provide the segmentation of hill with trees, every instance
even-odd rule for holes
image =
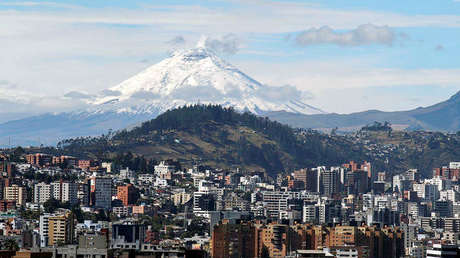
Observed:
[[[299,168],[323,165],[337,165],[350,160],[362,160],[366,158],[363,149],[344,137],[331,136],[310,130],[295,129],[264,117],[257,116],[248,112],[244,113],[237,112],[231,108],[226,108],[216,105],[192,105],[168,111],[154,119],[143,123],[138,127],[99,137],[89,137],[64,140],[58,144],[58,149],[67,153],[91,156],[103,159],[118,159],[120,163],[137,163],[144,168],[155,160],[172,159],[184,163],[197,163],[224,169],[239,167],[246,170],[263,170],[272,175],[278,172]],[[137,162],[132,160],[138,158]]]

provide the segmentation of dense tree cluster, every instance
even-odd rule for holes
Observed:
[[[271,172],[278,172],[283,170],[320,164],[334,165],[352,158],[359,160],[363,159],[361,152],[349,152],[350,146],[347,142],[337,142],[325,135],[312,131],[303,131],[302,135],[296,130],[288,126],[248,112],[240,113],[231,108],[224,108],[218,105],[191,105],[168,111],[152,120],[145,122],[140,126],[130,131],[124,130],[114,135],[113,140],[124,142],[128,142],[133,139],[139,139],[155,132],[164,135],[171,131],[186,131],[192,134],[200,135],[201,138],[205,138],[210,142],[227,145],[236,150],[237,160],[232,159],[232,157],[225,157],[233,162],[244,164],[256,164]],[[269,144],[265,143],[261,146],[257,146],[249,141],[246,137],[242,136],[235,142],[227,141],[228,131],[220,130],[218,139],[209,139],[210,131],[217,130],[222,127],[212,125],[229,125],[234,128],[243,127],[249,128],[260,134],[264,135],[275,144]],[[293,162],[283,157],[282,152],[288,153],[292,157]]]
[[[153,171],[157,158],[154,152],[136,153],[136,148],[140,146],[153,146],[160,145],[166,148],[181,145],[180,140],[176,138],[178,132],[186,133],[216,147],[216,151],[210,154],[196,145],[187,149],[182,158],[186,159],[188,154],[230,166],[237,164],[242,167],[247,166],[257,166],[263,168],[271,174],[286,170],[291,170],[296,168],[314,166],[318,164],[329,165],[336,165],[351,159],[359,161],[365,159],[361,149],[355,149],[351,151],[353,143],[339,137],[333,137],[311,130],[294,129],[288,126],[248,112],[237,112],[232,108],[227,108],[217,105],[192,105],[170,110],[147,122],[131,130],[125,130],[96,137],[81,137],[62,141],[58,145],[57,152],[84,157],[96,158],[100,160],[112,161],[119,168],[129,168],[133,170],[145,172]],[[259,140],[250,137],[256,134]],[[253,132],[239,132],[248,129]]]

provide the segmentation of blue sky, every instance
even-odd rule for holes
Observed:
[[[121,0],[101,1],[97,0],[75,1],[16,1],[2,0],[0,4],[0,46],[0,103],[11,105],[17,113],[33,113],[74,109],[83,105],[81,101],[62,97],[68,92],[75,91],[92,94],[113,86],[166,57],[172,48],[192,48],[202,35],[235,47],[230,51],[222,50],[221,55],[253,78],[270,86],[292,85],[312,96],[306,102],[329,112],[348,113],[369,109],[400,110],[430,105],[443,100],[460,90],[460,15],[460,1],[449,0],[429,1],[391,1],[347,0],[325,1],[262,1],[258,0],[202,1],[129,1]],[[173,44],[171,40],[179,37],[185,40],[179,44]]]

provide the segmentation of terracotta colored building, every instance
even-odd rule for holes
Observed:
[[[117,199],[121,200],[124,206],[127,206],[135,204],[137,200],[138,194],[138,192],[136,188],[131,184],[128,184],[124,186],[118,186],[117,189]]]
[[[366,161],[365,161],[361,164],[357,163],[353,161],[348,162],[350,163],[344,164],[342,166],[348,169],[352,172],[359,171],[359,170],[367,172],[368,178],[372,178],[372,174],[371,163]]]
[[[230,224],[225,219],[221,224],[216,226],[212,232],[211,245],[211,256],[214,258],[239,257],[249,258],[252,257],[257,257],[258,251],[256,239],[257,234],[256,227],[251,223]]]
[[[39,153],[34,153],[36,154],[30,154],[26,155],[26,159],[29,164],[40,167],[48,166],[48,165],[52,164],[52,160],[53,156],[51,155]]]

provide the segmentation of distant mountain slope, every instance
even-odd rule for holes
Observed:
[[[77,112],[72,113],[45,114],[18,120],[9,121],[0,125],[0,147],[8,147],[8,143],[14,146],[22,145],[23,146],[54,145],[59,141],[63,139],[79,136],[95,136],[108,133],[111,129],[115,130],[125,128],[130,125],[135,125],[141,122],[152,118],[152,114],[145,113],[133,114],[110,112],[99,113]]]
[[[360,149],[356,149],[352,142],[348,141],[344,138],[337,138],[311,131],[297,131],[285,125],[248,113],[239,113],[230,108],[212,105],[196,105],[168,111],[132,130],[119,132],[110,138],[104,137],[84,139],[80,138],[62,141],[60,146],[67,153],[87,155],[88,153],[97,154],[103,153],[107,157],[116,153],[129,151],[141,156],[158,160],[165,159],[176,159],[183,162],[199,161],[204,164],[222,168],[229,168],[236,166],[249,170],[263,170],[272,175],[278,172],[298,168],[322,165],[336,165],[349,160],[363,160],[364,156]]]
[[[348,114],[324,114],[310,115],[294,114],[286,112],[271,112],[266,115],[274,120],[296,127],[304,128],[325,129],[329,129],[337,127],[341,130],[348,131],[353,131],[373,122],[383,122],[387,121],[397,126],[410,130],[418,129],[438,131],[448,131],[455,132],[460,130],[460,92],[445,101],[431,106],[407,111],[390,112],[386,112],[375,110],[371,110],[363,112]]]

